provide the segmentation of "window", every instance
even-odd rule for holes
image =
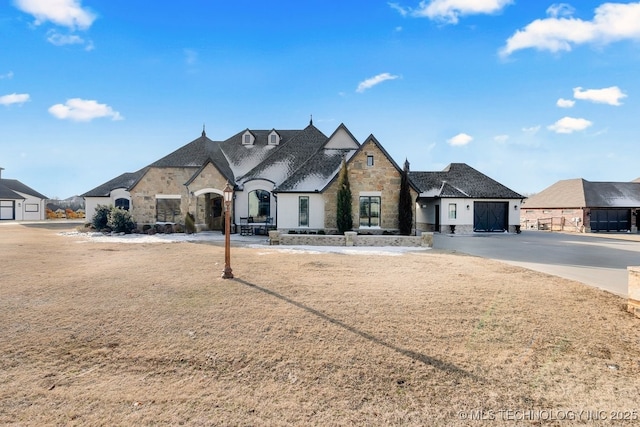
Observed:
[[[378,196],[360,196],[360,227],[380,227],[380,214],[381,198]]]
[[[181,213],[180,208],[180,198],[156,198],[156,222],[177,222]]]
[[[367,166],[371,167],[372,166],[374,165],[374,156],[372,155],[367,155]]]
[[[452,203],[453,204],[449,204],[449,219],[456,219],[457,217],[457,205]]]
[[[39,206],[40,205],[36,204],[25,203],[25,212],[39,212]]]
[[[119,198],[115,200],[115,206],[116,208],[120,208],[128,211],[130,207],[130,202],[128,199],[124,198]]]
[[[254,190],[249,193],[248,197],[249,203],[248,216],[253,218],[253,222],[265,222],[267,217],[270,217],[270,193],[265,190]]]
[[[299,226],[304,227],[309,227],[309,196],[299,196]]]
[[[244,137],[243,143],[247,145],[251,144],[251,136],[249,134],[245,134]]]

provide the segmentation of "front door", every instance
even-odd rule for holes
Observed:
[[[210,230],[216,230],[223,231],[223,198],[216,194],[211,194],[210,205],[210,209],[209,223],[208,225]]]

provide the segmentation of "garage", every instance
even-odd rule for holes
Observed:
[[[474,204],[474,232],[503,232],[508,230],[508,202],[476,202]]]
[[[629,231],[631,227],[631,209],[591,209],[590,214],[590,226],[592,232],[606,231],[607,232],[613,231],[617,232],[622,231]]]
[[[15,201],[11,200],[0,200],[0,220],[15,220]]]

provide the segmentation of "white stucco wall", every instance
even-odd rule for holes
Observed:
[[[297,229],[306,228],[314,230],[320,229],[324,229],[324,213],[325,207],[323,196],[319,193],[278,193],[278,219],[277,223],[278,229]],[[309,227],[299,227],[299,214],[298,209],[300,196],[309,197]]]
[[[251,180],[243,184],[243,191],[239,191],[235,193],[235,205],[234,203],[235,220],[236,224],[240,222],[240,217],[247,217],[249,210],[249,203],[248,199],[251,192],[257,190],[267,190],[270,194],[270,215],[273,219],[274,224],[277,223],[277,205],[276,200],[272,192],[275,185],[271,181],[263,180]]]
[[[439,204],[440,220],[440,226],[447,226],[452,225],[473,227],[474,223],[474,201],[489,202],[508,202],[508,226],[520,225],[520,199],[512,199],[508,200],[502,199],[481,199],[481,200],[461,198],[453,198],[451,199],[443,199],[424,201],[423,199],[418,205],[416,211],[416,222],[434,224],[435,222],[435,206]],[[449,218],[449,204],[456,204],[457,210],[457,214],[455,219]]]
[[[42,220],[46,219],[46,200],[26,194],[27,193],[15,192],[24,198],[24,200],[15,200],[15,220]]]
[[[130,192],[123,188],[119,188],[111,191],[110,196],[108,197],[85,197],[85,212],[86,220],[90,222],[95,214],[98,205],[115,206],[115,200],[122,198],[129,200],[131,211],[131,197]]]

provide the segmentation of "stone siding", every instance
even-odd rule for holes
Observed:
[[[187,188],[184,184],[188,181],[196,170],[195,168],[150,168],[131,191],[131,211],[134,219],[139,226],[146,224],[154,224],[156,221],[156,195],[160,194],[169,195],[181,195],[180,202],[181,215],[175,222],[184,223],[184,217],[189,207],[189,196]]]
[[[401,179],[401,174],[374,141],[370,138],[347,164],[349,182],[352,195],[352,208],[353,226],[355,230],[359,230],[359,193],[364,192],[381,192],[381,215],[380,234],[384,230],[398,230],[398,209]],[[337,231],[337,194],[339,187],[339,180],[337,177],[323,193],[325,204],[325,229],[328,233]],[[374,166],[367,166],[367,155],[373,155],[374,161]],[[417,199],[417,193],[411,188],[412,201]],[[366,228],[368,232],[374,233],[378,230]],[[414,225],[415,223],[415,210],[414,212]]]
[[[409,247],[432,247],[433,243],[433,233],[424,233],[420,236],[401,236],[379,235],[358,235],[355,233],[349,236],[341,235],[320,235],[298,234],[283,234],[277,231],[271,231],[269,234],[270,243],[276,245],[294,245],[317,246],[365,246],[370,247],[375,246],[384,247],[388,246]]]

